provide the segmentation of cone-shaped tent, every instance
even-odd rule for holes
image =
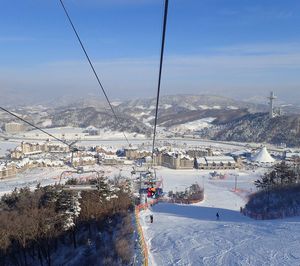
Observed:
[[[272,163],[276,160],[275,159],[271,157],[271,156],[267,150],[266,147],[263,147],[261,150],[252,157],[252,161],[260,163]]]

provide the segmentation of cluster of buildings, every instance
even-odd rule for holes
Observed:
[[[37,143],[21,142],[20,146],[16,147],[15,149],[10,152],[10,159],[0,163],[0,179],[14,176],[18,173],[25,171],[26,169],[38,167],[61,167],[65,165],[65,161],[64,160],[70,151],[68,146],[57,143],[53,143],[48,141],[43,143]]]
[[[299,163],[300,159],[300,152],[298,151],[286,151],[284,155],[286,161],[291,162],[296,162],[298,161]]]
[[[203,149],[192,148],[188,149],[176,150],[165,147],[157,149],[154,155],[153,161],[153,165],[158,166],[162,166],[167,167],[173,169],[191,169],[195,168],[202,169],[234,169],[240,167],[240,162],[232,157],[230,156],[219,155],[218,153],[214,154],[211,148]],[[152,153],[149,151],[141,151],[136,148],[131,148],[129,149],[125,149],[125,155],[127,159],[133,160],[137,160],[145,164],[151,163],[151,157]]]
[[[64,162],[60,160],[54,160],[46,159],[40,158],[42,159],[36,159],[24,158],[18,161],[11,161],[1,162],[0,165],[0,179],[11,177],[15,176],[18,173],[20,173],[28,169],[38,167],[60,167],[64,166]]]
[[[4,125],[4,128],[5,132],[10,133],[12,134],[21,132],[25,131],[26,127],[22,124],[17,122],[9,122]]]
[[[158,166],[164,166],[173,169],[192,169],[194,166],[194,159],[187,155],[181,152],[177,152],[174,151],[170,152],[160,152],[155,154],[154,160],[154,164]]]
[[[239,168],[241,167],[241,163],[239,160],[235,160],[233,157],[229,156],[224,156],[220,155],[222,156],[209,156],[205,157],[197,158],[196,163],[196,168],[199,169],[211,169],[215,170],[220,169],[234,169]]]
[[[66,153],[70,152],[69,146],[58,143],[55,143],[47,141],[48,142],[38,143],[21,142],[21,145],[16,148],[12,151],[10,155],[11,159],[18,160],[29,156],[34,155],[45,153]]]
[[[127,165],[135,163],[146,166],[154,165],[167,167],[173,169],[234,169],[240,167],[240,162],[232,157],[223,155],[213,151],[209,148],[196,148],[174,149],[169,146],[159,148],[155,150],[153,162],[152,161],[152,150],[140,149],[136,147],[130,147],[120,150],[115,149],[111,147],[99,146],[87,148],[85,147],[80,147],[73,153],[68,146],[55,142],[46,141],[47,142],[37,142],[31,143],[23,141],[20,145],[10,152],[10,161],[4,162],[0,164],[0,178],[4,178],[12,176],[29,168],[38,167],[60,167],[66,165],[70,165],[76,167],[99,164],[106,165]]]
[[[93,126],[90,126],[86,128],[83,132],[83,133],[87,133],[89,136],[93,136],[100,135],[100,130],[97,128]]]

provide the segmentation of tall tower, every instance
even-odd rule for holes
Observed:
[[[269,105],[269,117],[272,118],[274,117],[274,108],[273,103],[276,98],[278,98],[274,95],[273,91],[271,92],[270,93],[270,97],[267,98],[270,100]]]

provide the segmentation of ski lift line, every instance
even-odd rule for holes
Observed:
[[[111,103],[103,86],[98,75],[90,58],[87,52],[79,35],[75,27],[63,2],[63,0],[60,0],[61,5],[64,10],[64,11],[73,30],[75,34],[83,52],[84,52],[85,56],[88,61],[93,73],[96,78],[99,85],[103,93],[115,118],[118,124],[120,125],[120,121],[117,115],[116,114],[114,109]],[[124,130],[122,130],[123,135],[126,140],[127,144],[130,145],[129,141],[126,135],[125,134]]]
[[[36,126],[30,122],[13,113],[6,109],[0,106],[0,109],[5,112],[29,125],[34,128],[55,139],[56,140],[68,146],[69,147],[70,147],[75,143],[72,143],[70,144],[63,140],[56,137],[50,133],[49,133],[41,128],[37,126]]]
[[[153,135],[152,155],[152,162],[153,164],[154,154],[155,145],[156,133],[157,124],[158,112],[158,108],[160,95],[161,79],[162,74],[162,70],[164,55],[165,38],[167,21],[168,9],[168,0],[165,0],[164,17],[163,21],[162,40],[161,46],[160,61],[159,71],[158,84],[156,102],[155,120],[154,124]]]

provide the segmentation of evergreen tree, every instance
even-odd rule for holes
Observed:
[[[79,215],[81,210],[80,205],[79,199],[81,198],[80,192],[61,191],[61,192],[58,198],[56,206],[56,210],[61,213],[62,217],[62,226],[64,230],[68,230],[75,226],[75,220]]]
[[[289,184],[293,184],[297,182],[297,175],[293,169],[285,162],[281,162],[273,167],[273,168],[270,172],[266,173],[262,176],[260,180],[257,180],[254,182],[256,187],[263,190],[268,189],[274,186],[281,186]]]

